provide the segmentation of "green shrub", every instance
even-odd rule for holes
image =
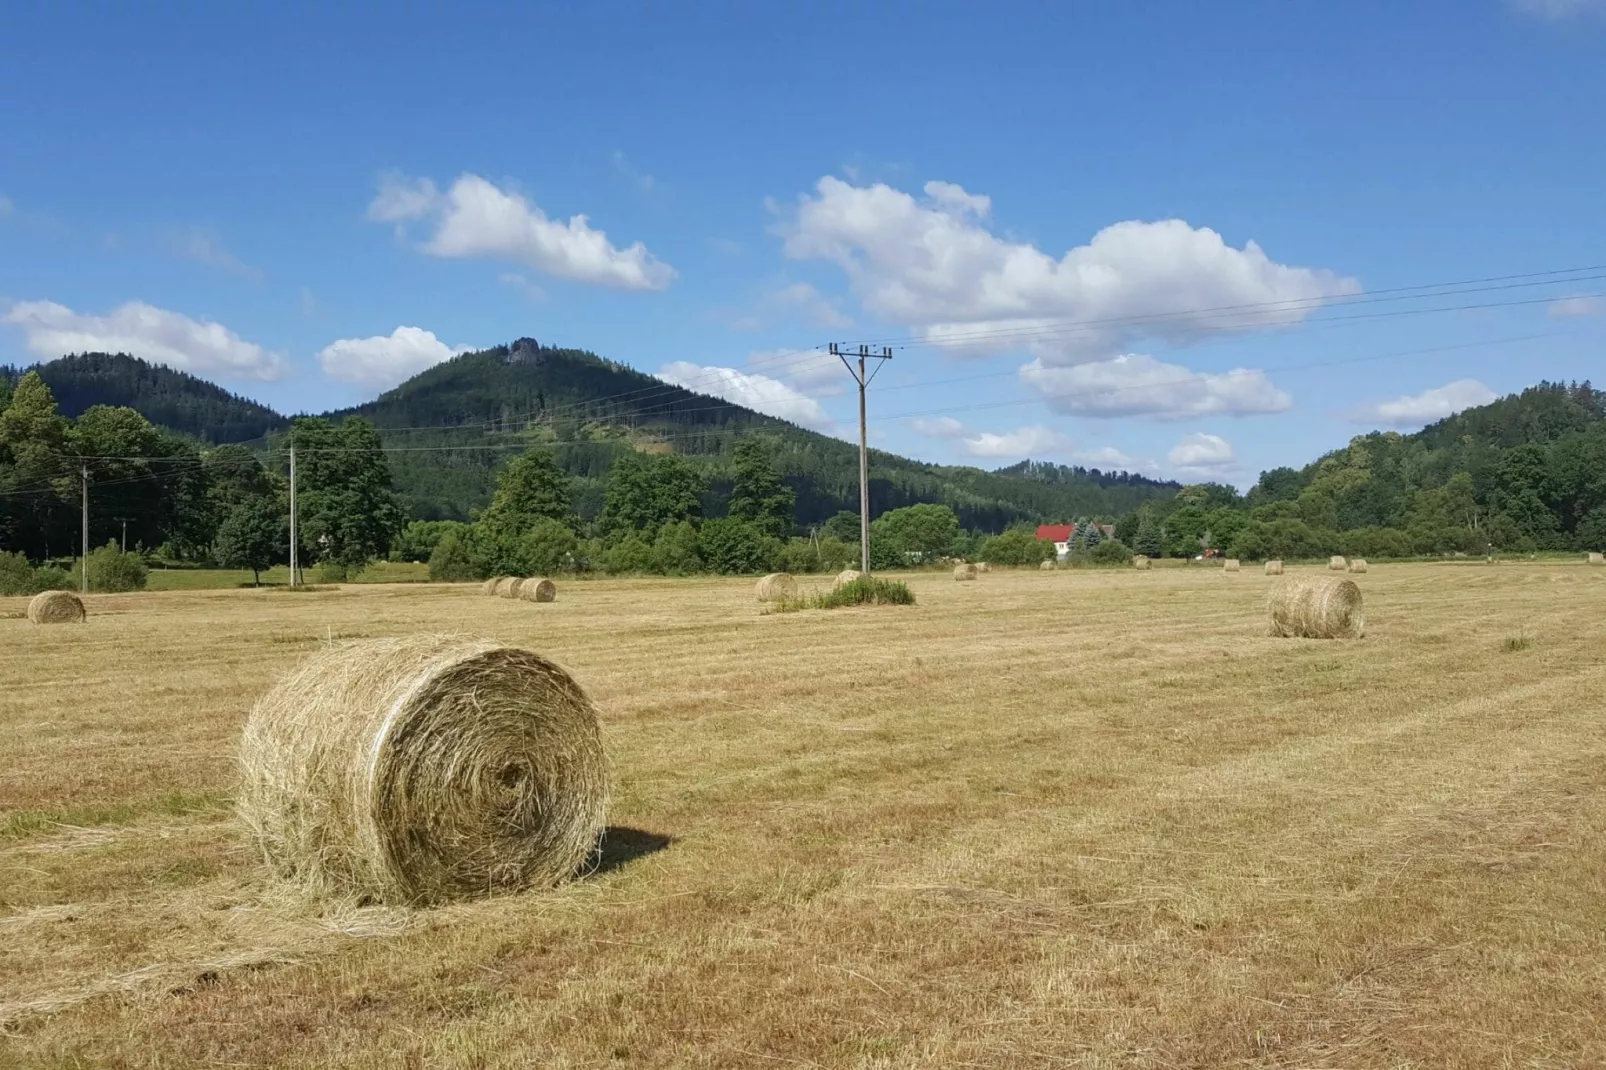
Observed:
[[[766,571],[773,552],[770,542],[778,549],[778,540],[768,540],[756,526],[744,520],[733,518],[721,518],[705,521],[699,536],[699,546],[704,563],[713,571],[729,574],[751,573]]]
[[[653,547],[635,534],[630,534],[606,552],[605,565],[606,571],[613,573],[648,572],[653,566]]]
[[[1054,556],[1055,550],[1052,542],[1036,539],[1033,532],[1023,529],[1013,529],[984,540],[978,551],[981,560],[996,565],[1034,566]]]
[[[549,517],[541,517],[517,540],[511,563],[513,567],[507,570],[511,574],[529,576],[543,576],[575,568],[579,540],[567,525]]]
[[[786,612],[808,609],[828,609],[859,605],[913,605],[916,599],[906,583],[873,577],[861,577],[824,592],[797,598],[781,600],[773,606],[777,611]]]
[[[413,520],[393,540],[389,558],[396,562],[417,561],[431,561],[438,546],[448,533],[456,533],[460,538],[468,525],[457,521],[433,521]]]
[[[331,560],[322,561],[317,568],[317,582],[325,584],[342,583],[348,582],[349,571],[346,565],[336,560]]]
[[[40,589],[36,585],[36,573],[24,554],[17,552],[0,552],[0,596],[32,595]]]
[[[436,541],[428,559],[430,580],[440,582],[462,582],[481,578],[461,526],[444,531]]]
[[[44,565],[34,570],[34,577],[33,584],[35,592],[42,591],[64,589],[76,589],[72,573],[67,570],[55,565]]]
[[[820,556],[813,540],[805,538],[794,538],[787,541],[782,547],[778,570],[796,574],[820,572],[822,568]]]
[[[684,521],[666,523],[660,530],[654,543],[652,555],[652,567],[654,571],[669,575],[680,575],[698,572],[702,567],[702,561],[699,555],[699,542],[697,530],[690,522]]]
[[[116,542],[112,541],[103,546],[90,552],[84,566],[87,572],[89,590],[102,593],[118,593],[141,590],[147,586],[148,569],[140,554],[120,550]]]
[[[1118,539],[1112,537],[1104,539],[1093,548],[1090,555],[1092,562],[1097,565],[1114,565],[1127,566],[1134,555],[1132,549]]]

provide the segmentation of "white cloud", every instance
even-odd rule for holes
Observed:
[[[1440,420],[1464,409],[1487,404],[1499,396],[1480,381],[1463,379],[1411,396],[1403,396],[1362,406],[1351,414],[1351,420],[1358,423],[1373,423],[1397,427],[1421,426]]]
[[[1160,420],[1216,415],[1240,416],[1284,412],[1292,407],[1292,399],[1269,380],[1261,370],[1235,369],[1222,373],[1196,373],[1183,366],[1165,363],[1143,354],[1127,354],[1110,360],[1059,367],[1050,366],[1039,358],[1020,367],[1020,378],[1041,392],[1050,409],[1066,414],[1096,417],[1140,416]]]
[[[777,321],[803,320],[814,326],[841,329],[853,326],[854,321],[840,311],[832,301],[807,282],[796,282],[767,291],[761,296],[752,312],[736,315],[728,321],[728,327],[737,330],[760,330]]]
[[[1071,459],[1082,465],[1109,470],[1117,469],[1128,470],[1150,469],[1154,467],[1153,462],[1141,461],[1114,447],[1099,447],[1092,449],[1076,450],[1071,453]]]
[[[1606,13],[1606,0],[1510,0],[1511,6],[1519,12],[1548,20],[1559,21],[1589,15]]]
[[[24,329],[27,348],[46,361],[71,353],[96,352],[124,353],[195,374],[270,381],[282,378],[290,369],[284,356],[243,339],[219,323],[196,319],[138,301],[127,302],[103,317],[78,313],[67,307],[47,300],[13,303],[0,320]]]
[[[861,303],[876,316],[914,328],[925,338],[962,348],[993,352],[1028,344],[1048,364],[1064,364],[1104,358],[1145,337],[1180,345],[1210,333],[1296,324],[1325,299],[1359,291],[1358,282],[1327,272],[1272,262],[1254,241],[1234,249],[1215,231],[1176,220],[1117,222],[1057,259],[1031,245],[998,237],[983,225],[991,201],[949,183],[927,182],[922,200],[881,183],[860,187],[826,175],[811,194],[800,196],[795,215],[778,227],[790,258],[827,260],[842,267]]]
[[[965,425],[957,419],[945,415],[934,419],[918,418],[911,421],[911,427],[917,433],[929,437],[952,438],[964,435],[966,431]]]
[[[747,357],[748,367],[771,377],[787,381],[801,393],[814,397],[833,396],[845,393],[852,380],[839,358],[828,353],[815,350],[782,350],[755,351]]]
[[[976,457],[999,458],[1022,458],[1068,452],[1073,446],[1072,440],[1063,433],[1037,424],[1004,433],[983,432],[960,440],[965,452]]]
[[[222,246],[220,238],[215,232],[203,229],[191,228],[168,234],[167,245],[173,255],[199,263],[233,275],[260,282],[265,275],[260,268],[244,263]]]
[[[677,277],[673,268],[654,257],[640,241],[622,249],[612,246],[604,232],[591,227],[585,215],[574,215],[566,223],[550,219],[538,206],[476,175],[463,174],[442,194],[428,178],[409,181],[396,176],[386,178],[367,211],[371,220],[401,224],[411,221],[432,221],[435,233],[421,248],[431,255],[447,258],[496,258],[518,261],[555,277],[628,290],[663,290]]]
[[[434,365],[475,348],[469,345],[447,346],[430,331],[408,326],[399,326],[390,335],[337,340],[324,347],[318,354],[318,360],[326,376],[333,379],[387,389]]]
[[[1234,448],[1224,439],[1217,435],[1206,433],[1194,433],[1183,436],[1168,452],[1167,458],[1180,474],[1204,478],[1215,478],[1237,469],[1238,465]]]
[[[1557,300],[1547,307],[1548,315],[1554,318],[1568,318],[1594,316],[1606,311],[1606,303],[1596,296],[1572,296]]]
[[[687,361],[678,361],[665,365],[657,374],[657,378],[696,392],[722,398],[733,403],[816,430],[829,431],[835,423],[818,402],[776,379],[727,367],[699,366]]]

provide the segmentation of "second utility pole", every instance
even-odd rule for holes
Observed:
[[[866,576],[870,576],[869,532],[870,512],[867,452],[867,423],[866,394],[869,383],[880,370],[881,365],[877,366],[876,372],[866,376],[866,359],[890,360],[892,356],[891,348],[883,347],[879,353],[871,353],[866,345],[858,346],[856,370],[836,343],[830,343],[830,353],[838,357],[854,378],[859,388],[860,470],[861,572]]]

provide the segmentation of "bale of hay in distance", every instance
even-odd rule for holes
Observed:
[[[797,586],[795,578],[789,573],[779,572],[764,576],[756,584],[756,596],[759,601],[778,601],[796,596]]]
[[[1272,636],[1325,639],[1360,638],[1364,636],[1364,616],[1362,595],[1359,587],[1350,579],[1318,576],[1285,578],[1273,588],[1268,600]]]
[[[498,589],[498,585],[504,577],[493,577],[485,580],[481,587],[481,594],[488,596],[493,596],[497,594]]]
[[[833,584],[834,587],[840,587],[845,584],[861,578],[862,574],[859,570],[848,568],[840,572],[835,578]]]
[[[1606,564],[1606,554],[1599,552],[1589,552],[1586,559],[1588,564],[1593,565],[1601,565]]]
[[[1334,555],[1330,557],[1329,565],[1329,569],[1333,571],[1345,571],[1348,567],[1346,559],[1341,555]]]
[[[1224,571],[1229,572],[1238,572],[1242,569],[1240,559],[1229,558],[1224,560]]]
[[[1358,558],[1353,558],[1348,561],[1348,572],[1362,574],[1367,572],[1367,563],[1364,559]]]
[[[1265,568],[1265,575],[1271,575],[1280,576],[1284,574],[1284,569],[1283,562],[1279,559],[1274,559],[1266,561]]]
[[[1151,559],[1145,555],[1136,555],[1131,558],[1131,563],[1134,568],[1140,570],[1149,570],[1151,567]]]
[[[978,573],[989,573],[991,569],[990,563],[984,561],[982,562],[976,563],[975,568]]]
[[[419,905],[557,883],[573,874],[590,855],[604,826],[609,781],[596,714],[584,691],[562,669],[531,651],[458,636],[409,636],[330,646],[313,655],[256,703],[242,736],[239,757],[243,778],[237,809],[275,872],[315,896]]]
[[[520,578],[504,576],[496,579],[493,591],[496,596],[511,598],[515,595]]]
[[[522,600],[534,602],[555,602],[556,592],[555,582],[547,578],[529,578],[521,581],[517,586],[514,597]]]
[[[83,621],[86,616],[84,605],[77,595],[63,590],[53,590],[40,593],[31,599],[27,608],[28,619],[35,624],[47,624],[77,622]]]
[[[1044,560],[1039,567],[1041,571],[1050,571],[1055,569],[1055,562]]]
[[[978,573],[978,569],[977,565],[970,563],[963,563],[955,566],[953,574],[956,581],[975,581]]]

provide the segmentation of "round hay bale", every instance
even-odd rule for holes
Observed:
[[[531,651],[466,637],[424,635],[329,646],[310,657],[255,704],[242,736],[239,757],[243,778],[237,810],[277,874],[317,896],[419,905],[557,883],[572,875],[593,851],[604,825],[609,783],[596,712],[582,689],[562,669]]]
[[[860,579],[863,575],[859,570],[848,568],[840,572],[835,578],[833,586],[840,587],[847,583]]]
[[[1280,576],[1284,574],[1284,569],[1283,562],[1277,558],[1273,560],[1268,560],[1265,565],[1265,575]]]
[[[975,581],[978,573],[978,566],[970,563],[963,563],[955,566],[953,574],[956,581]]]
[[[1050,571],[1054,570],[1056,566],[1054,562],[1046,560],[1039,565],[1040,571]]]
[[[1606,554],[1599,552],[1591,552],[1587,554],[1586,561],[1588,565],[1606,565]]]
[[[1241,571],[1241,564],[1240,559],[1230,558],[1224,560],[1224,572],[1235,573]]]
[[[529,578],[521,581],[517,586],[514,597],[523,600],[533,602],[554,602],[556,595],[556,586],[552,580],[545,578]]]
[[[992,570],[989,562],[978,562],[975,566],[977,572],[982,573],[988,573]]]
[[[497,594],[498,586],[503,577],[493,577],[485,580],[481,587],[481,594],[488,596],[493,596]]]
[[[63,590],[51,590],[36,595],[30,600],[27,610],[28,619],[35,624],[47,624],[77,622],[82,622],[86,616],[84,605],[77,595]]]
[[[764,576],[756,584],[756,596],[759,601],[777,601],[796,596],[797,586],[795,578],[789,573],[779,572]]]
[[[1357,558],[1353,558],[1348,561],[1348,571],[1352,573],[1362,574],[1367,572],[1367,562],[1363,559]]]
[[[1342,555],[1334,555],[1330,557],[1329,565],[1329,569],[1333,571],[1345,571],[1347,568],[1347,561]]]
[[[1136,555],[1131,558],[1131,563],[1134,568],[1140,570],[1149,570],[1151,567],[1151,559],[1144,555]]]
[[[496,596],[510,598],[515,596],[520,579],[516,577],[504,577],[497,578],[493,591]]]
[[[1268,600],[1272,636],[1324,639],[1361,638],[1364,634],[1364,615],[1361,589],[1352,581],[1342,577],[1288,577],[1273,588]]]

